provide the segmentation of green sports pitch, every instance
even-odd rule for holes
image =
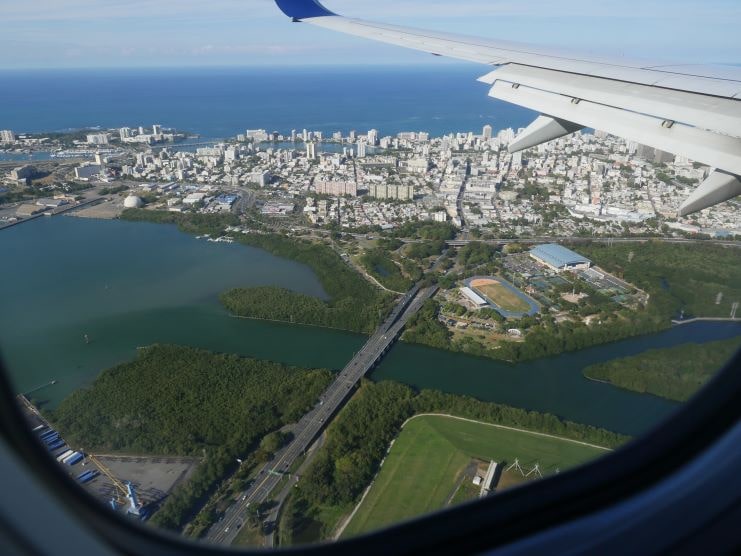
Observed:
[[[461,474],[472,459],[509,464],[517,458],[526,471],[538,462],[543,474],[553,473],[557,469],[566,469],[607,453],[608,450],[560,438],[438,415],[421,415],[409,421],[398,436],[370,490],[343,533],[343,538],[370,531],[444,507],[456,487]]]

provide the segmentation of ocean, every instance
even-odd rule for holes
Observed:
[[[124,127],[150,126],[154,123],[211,138],[231,137],[248,129],[262,128],[287,134],[292,129],[318,130],[324,132],[378,129],[380,136],[406,131],[428,131],[435,136],[453,132],[479,132],[487,122],[496,130],[526,126],[536,115],[531,111],[489,98],[487,86],[475,80],[487,71],[487,66],[468,64],[441,66],[407,67],[329,67],[140,69],[70,70],[17,70],[0,72],[0,128],[23,132],[55,131],[85,127]]]

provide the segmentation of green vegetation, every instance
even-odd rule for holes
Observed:
[[[532,328],[528,333],[524,342],[500,341],[494,356],[509,361],[521,361],[554,355],[567,351],[573,351],[596,345],[615,341],[638,335],[662,331],[670,325],[666,320],[652,315],[627,309],[622,309],[592,325],[568,321],[557,324],[550,320]],[[479,353],[491,356],[492,351]],[[516,324],[522,329],[522,319]]]
[[[391,440],[397,435],[404,420],[418,413],[446,413],[477,420],[552,434],[609,447],[619,446],[627,438],[602,429],[560,420],[554,416],[476,400],[472,398],[426,390],[416,393],[407,386],[392,382],[369,383],[364,382],[360,390],[340,413],[328,429],[326,442],[305,474],[284,511],[284,519],[280,526],[283,536],[293,543],[317,540],[330,536],[340,516],[349,512],[375,474]]]
[[[176,489],[153,518],[153,522],[165,528],[179,529],[206,499],[218,483],[235,467],[235,457],[243,457],[256,449],[262,438],[286,424],[297,421],[314,403],[331,380],[331,372],[324,370],[305,370],[276,363],[220,354],[180,346],[156,345],[138,351],[138,359],[102,372],[90,388],[77,390],[48,415],[70,443],[92,452],[119,451],[136,453],[200,456],[204,458],[191,479]],[[263,449],[270,449],[286,439],[270,434]]]
[[[513,326],[527,332],[523,342],[504,340],[491,344],[470,336],[457,340],[445,334],[439,322],[425,322],[419,319],[410,323],[404,338],[409,341],[465,353],[516,362],[548,356],[663,330],[670,326],[670,319],[684,310],[685,316],[728,317],[732,301],[741,298],[741,250],[710,244],[671,244],[655,241],[642,244],[621,244],[617,245],[595,244],[577,245],[575,249],[605,269],[648,293],[648,302],[645,308],[631,308],[620,306],[581,280],[577,284],[579,292],[587,294],[577,305],[566,304],[575,319],[556,323],[553,317],[546,313],[513,321]],[[493,253],[483,244],[471,243],[459,251],[459,263],[487,268],[497,264]],[[569,292],[573,285],[554,286],[554,298],[561,292]],[[437,281],[444,288],[453,287],[452,275]],[[591,324],[586,324],[581,317],[592,316]],[[716,303],[719,293],[723,294],[720,303]]]
[[[422,344],[443,349],[449,348],[450,344],[451,334],[447,327],[440,322],[437,318],[439,311],[439,303],[433,299],[427,299],[416,314],[412,316],[408,322],[403,335],[403,340],[409,342]]]
[[[406,245],[404,252],[407,257],[417,260],[421,260],[430,257],[439,255],[445,247],[445,242],[442,240],[438,240],[434,241],[425,241],[417,243],[411,243]]]
[[[731,357],[741,346],[741,337],[701,344],[690,343],[664,349],[649,350],[636,356],[621,358],[587,367],[583,372],[586,377],[609,382],[619,387],[643,393],[648,393],[679,401],[687,400],[713,376]]]
[[[266,250],[270,253],[306,264],[316,273],[323,287],[331,299],[326,302],[313,297],[276,287],[239,288],[230,290],[221,295],[221,301],[231,312],[244,317],[278,320],[339,328],[359,332],[371,332],[388,311],[392,302],[392,296],[373,288],[356,272],[352,269],[329,247],[323,244],[272,234],[246,234],[235,238],[240,242]]]
[[[223,213],[217,214],[181,213],[157,210],[152,210],[131,208],[124,210],[120,216],[121,219],[131,221],[142,221],[166,224],[176,224],[180,230],[186,233],[220,235],[227,226],[240,224],[237,215]]]
[[[99,192],[102,195],[110,195],[120,193],[129,190],[129,185],[120,185],[119,186],[105,187],[100,189]],[[132,210],[138,210],[136,209],[129,209]]]
[[[606,453],[606,451],[567,440],[436,415],[424,415],[412,419],[405,425],[386,458],[379,474],[357,513],[344,531],[342,536],[352,536],[442,508],[453,494],[467,465],[474,459],[486,462],[492,460],[501,464],[512,463],[516,457],[525,468],[531,468],[537,461],[544,475],[574,466]],[[472,477],[465,477],[466,483],[470,483]]]
[[[651,295],[647,309],[667,321],[684,310],[686,316],[725,317],[729,315],[731,303],[741,297],[741,249],[710,244],[671,244],[655,241],[649,241],[643,244],[622,244],[610,246],[602,244],[579,245],[576,250],[607,270],[644,290]],[[716,304],[717,293],[723,293],[721,304]]]
[[[414,238],[430,240],[445,240],[454,239],[456,232],[455,227],[448,223],[408,221],[403,224],[392,232],[393,237],[402,238]]]
[[[446,438],[438,434],[428,423],[429,416],[412,419],[403,429],[386,458],[378,476],[358,511],[343,532],[343,537],[348,537],[373,530],[442,508],[453,491],[460,475],[470,460],[465,453],[459,450]]]
[[[491,245],[479,242],[472,242],[460,248],[458,252],[458,262],[462,265],[467,268],[490,263],[495,259],[496,249]]]
[[[408,290],[413,285],[411,281],[403,276],[398,266],[385,250],[378,248],[367,251],[359,260],[368,273],[375,277],[379,282],[389,289],[402,293]]]

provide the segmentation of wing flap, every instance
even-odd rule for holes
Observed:
[[[688,157],[731,172],[735,174],[741,174],[741,139],[716,133],[682,124],[666,125],[664,120],[558,94],[543,91],[524,86],[516,86],[499,80],[491,87],[490,96],[519,105],[552,117],[600,130],[659,149]]]
[[[686,124],[730,135],[741,137],[741,102],[729,99],[679,91],[669,91],[633,83],[553,71],[511,64],[499,68],[482,77],[480,81],[490,84],[500,81],[525,85],[531,88],[556,93],[658,118]]]

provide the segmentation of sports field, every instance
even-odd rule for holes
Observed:
[[[500,281],[493,278],[479,278],[471,280],[470,285],[474,290],[478,292],[503,309],[515,313],[527,313],[531,308],[528,303],[514,292],[502,284]]]
[[[544,475],[571,467],[606,453],[608,451],[563,439],[507,429],[438,415],[425,415],[414,418],[408,422],[393,445],[374,483],[363,502],[341,536],[346,537],[369,531],[441,508],[454,492],[461,474],[473,458],[509,464],[517,457],[527,472],[537,461]]]

